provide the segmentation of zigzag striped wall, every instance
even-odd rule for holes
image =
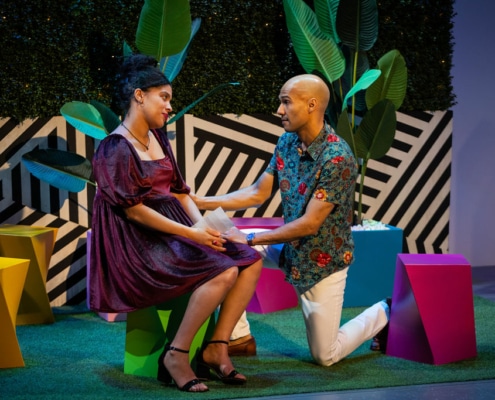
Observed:
[[[28,120],[17,126],[9,119],[0,119],[0,223],[59,227],[58,235],[48,274],[47,289],[52,306],[84,303],[86,296],[86,233],[91,223],[92,200],[95,188],[90,185],[83,191],[76,194],[56,189],[33,177],[21,162],[21,155],[35,148],[54,148],[71,151],[91,159],[96,144],[92,139],[77,131],[60,116],[48,119]],[[452,130],[452,111],[443,112],[398,114],[398,130],[393,147],[382,160],[369,162],[365,184],[364,210],[366,218],[376,219],[403,229],[405,237],[404,251],[414,253],[439,253],[448,251],[450,176]],[[202,118],[187,115],[174,125],[167,126],[179,165],[189,185],[199,194],[220,194],[250,184],[262,173],[269,161],[277,140],[283,131],[277,117],[269,115],[227,115]],[[279,196],[275,195],[272,200],[259,209],[251,209],[229,214],[233,216],[281,216]]]

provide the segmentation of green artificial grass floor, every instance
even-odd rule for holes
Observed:
[[[437,366],[400,359],[369,351],[369,342],[364,344],[344,360],[330,367],[317,366],[312,360],[307,347],[304,325],[300,309],[296,308],[263,315],[250,313],[249,318],[252,332],[257,341],[258,353],[256,357],[234,357],[235,367],[249,378],[246,386],[236,387],[227,386],[216,380],[208,382],[209,392],[198,394],[183,393],[172,387],[162,386],[155,379],[123,374],[126,322],[109,323],[90,312],[78,312],[73,308],[54,308],[56,323],[49,325],[17,326],[17,335],[26,366],[22,368],[0,369],[0,399],[42,398],[51,399],[81,398],[104,399],[122,398],[133,399],[172,398],[227,399],[257,397],[302,393],[346,390],[446,382],[495,379],[495,303],[475,296],[475,314],[478,354],[476,358]],[[343,314],[343,322],[357,315],[363,308],[346,308]]]

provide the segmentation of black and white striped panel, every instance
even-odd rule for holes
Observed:
[[[21,161],[22,155],[36,148],[51,148],[72,151],[89,158],[93,155],[94,141],[68,124],[62,116],[46,119],[27,120],[17,126],[11,119],[0,119],[0,224],[11,224],[59,227],[53,255],[51,259],[47,280],[47,291],[52,306],[60,306],[68,302],[78,304],[84,301],[86,282],[86,232],[91,222],[92,197],[94,196],[94,187],[90,186],[80,193],[68,193],[67,191],[59,190],[32,176]]]
[[[407,247],[406,252],[415,253],[444,253],[448,251],[448,245],[452,136],[452,111],[430,113],[424,112],[408,113],[398,113],[398,126],[395,140],[391,150],[382,159],[370,161],[365,180],[365,218],[371,218],[403,229]]]

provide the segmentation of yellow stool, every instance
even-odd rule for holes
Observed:
[[[0,368],[24,367],[24,363],[17,339],[16,332],[16,317],[23,289],[29,266],[30,260],[0,257]]]
[[[49,265],[54,246],[58,228],[16,225],[0,225],[0,256],[27,259],[31,261],[28,271],[19,307],[17,318],[17,325],[52,323],[54,322],[54,317],[50,305],[46,289],[46,282]]]

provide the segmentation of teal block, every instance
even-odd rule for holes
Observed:
[[[403,242],[403,230],[399,228],[387,225],[389,230],[352,231],[355,244],[354,261],[349,268],[344,297],[344,307],[354,307],[369,306],[384,298],[392,296],[397,255],[402,252]]]
[[[126,338],[124,368],[124,373],[141,376],[152,377],[157,377],[158,358],[162,351],[165,344],[172,341],[175,336],[184,315],[190,295],[186,295],[176,299],[151,307],[127,313]],[[195,356],[202,346],[204,341],[211,339],[215,325],[215,315],[211,315],[196,334],[191,346],[189,356],[194,369]]]

